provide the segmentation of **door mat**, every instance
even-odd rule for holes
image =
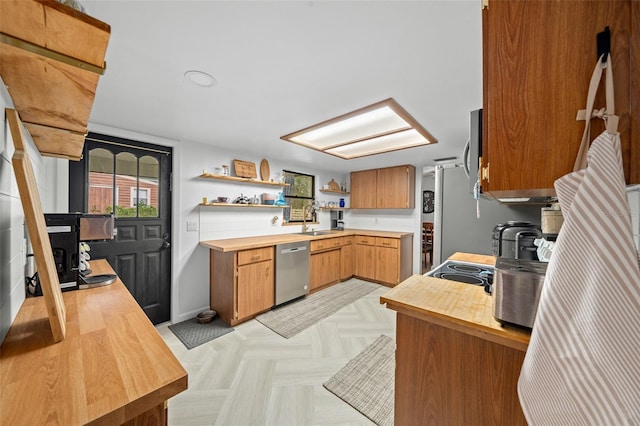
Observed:
[[[272,310],[256,317],[256,320],[285,338],[290,338],[336,312],[343,307],[366,295],[379,287],[379,285],[356,279],[352,279],[335,285],[287,305]]]
[[[337,373],[322,385],[379,426],[393,426],[394,422],[395,349],[395,341],[386,335],[382,335],[350,361]]]
[[[173,324],[168,327],[185,346],[190,349],[233,331],[234,329],[226,324],[219,318],[217,318],[208,323],[200,324],[195,317],[178,323]]]

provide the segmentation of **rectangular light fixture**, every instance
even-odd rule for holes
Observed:
[[[412,117],[393,99],[389,98],[385,100],[286,135],[281,137],[281,139],[336,156],[345,159],[349,159],[414,147],[435,143],[438,141]]]

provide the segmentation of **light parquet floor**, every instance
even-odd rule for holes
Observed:
[[[395,339],[395,313],[379,303],[379,297],[389,289],[381,286],[374,291],[290,339],[285,339],[255,320],[235,326],[235,331],[188,351],[166,325],[159,326],[158,331],[189,374],[189,384],[187,390],[169,400],[169,424],[173,426],[190,425],[372,425],[369,420],[353,408],[325,389],[322,384],[383,333]]]

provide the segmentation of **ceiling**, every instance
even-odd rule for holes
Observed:
[[[98,124],[180,141],[190,141],[208,144],[255,158],[282,158],[317,169],[341,172],[409,163],[418,166],[433,166],[433,159],[461,155],[469,130],[469,112],[482,106],[481,1],[471,1],[175,1],[155,0],[149,1],[83,0],[87,13],[111,25],[111,37],[106,55],[107,69],[99,82],[89,125]],[[390,97],[393,98],[438,140],[438,144],[349,160],[342,159],[282,141],[281,136]],[[215,77],[217,84],[209,88],[198,87],[184,78],[184,73],[191,69],[201,70]]]

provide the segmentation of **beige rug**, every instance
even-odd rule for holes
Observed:
[[[288,339],[336,312],[340,309],[378,288],[379,285],[356,279],[352,279],[347,281],[334,285],[290,304],[272,310],[256,317],[257,321],[284,337]]]
[[[386,335],[382,335],[348,363],[322,386],[327,389],[353,407],[379,426],[394,425],[395,341]]]

